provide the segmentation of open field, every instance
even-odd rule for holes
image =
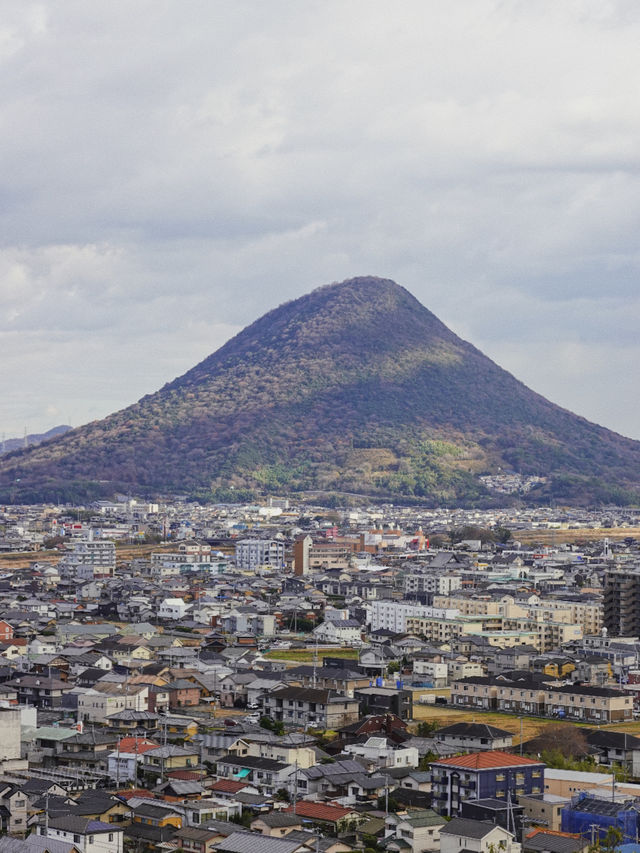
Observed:
[[[316,652],[312,649],[294,649],[292,650],[280,649],[264,652],[264,658],[288,661],[299,663],[312,663]],[[358,660],[358,650],[350,648],[330,649],[318,648],[318,660],[321,664],[322,656]]]
[[[429,705],[423,705],[413,702],[414,721],[409,728],[414,728],[417,723],[425,721],[430,722],[436,721],[442,727],[461,722],[468,722],[485,723],[510,732],[514,734],[514,743],[519,743],[520,733],[520,718],[514,715],[498,712],[470,711],[455,709],[447,706]],[[577,725],[589,728],[596,728],[595,724],[581,724],[566,720],[562,721],[556,718],[532,717],[524,717],[522,721],[522,728],[523,740],[528,740],[536,736],[548,725]],[[640,720],[625,723],[614,723],[597,727],[605,730],[624,732],[640,736]]]
[[[442,727],[461,722],[471,722],[484,723],[514,733],[514,743],[519,743],[521,720],[516,716],[494,712],[476,712],[453,709],[445,706],[424,705],[414,704],[413,708],[414,718],[414,723],[426,721],[431,722],[436,721]],[[522,721],[522,734],[525,741],[535,737],[549,723],[557,724],[558,720],[548,720],[531,717],[525,717]]]
[[[514,540],[527,544],[559,545],[565,543],[575,544],[581,542],[597,541],[607,538],[611,540],[621,540],[628,537],[640,539],[640,527],[619,527],[617,528],[594,528],[556,529],[515,530],[512,535]]]

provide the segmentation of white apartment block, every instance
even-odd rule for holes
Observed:
[[[92,566],[94,570],[94,577],[105,576],[113,576],[116,565],[116,551],[114,542],[108,541],[87,540],[75,542],[72,551],[64,557],[64,564],[73,567],[84,565]]]
[[[279,568],[284,566],[285,560],[285,546],[283,542],[276,540],[247,539],[236,543],[235,558],[237,567],[246,570],[254,570],[265,565]]]
[[[449,595],[453,592],[461,588],[462,580],[460,575],[428,573],[423,574],[417,573],[412,573],[404,576],[404,590],[406,594],[426,593],[436,595]]]
[[[372,600],[370,607],[371,618],[370,631],[385,629],[398,633],[405,633],[407,629],[407,618],[428,619],[432,618],[439,619],[455,619],[459,617],[460,611],[453,609],[436,608],[404,601],[400,602],[387,600]]]

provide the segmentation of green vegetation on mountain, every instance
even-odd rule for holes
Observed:
[[[271,492],[306,490],[402,497],[432,503],[483,503],[492,498],[478,476],[502,469],[549,478],[530,498],[536,500],[632,502],[640,475],[640,443],[622,437],[558,407],[533,392],[448,329],[403,288],[385,279],[360,278],[324,287],[267,313],[190,371],[130,407],[35,448],[9,454],[0,461],[0,494],[5,500],[82,499],[124,491],[154,494],[176,492],[228,500]]]

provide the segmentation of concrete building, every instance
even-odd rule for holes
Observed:
[[[371,620],[370,631],[385,629],[398,633],[405,633],[407,629],[407,620],[411,618],[420,619],[431,619],[450,620],[455,619],[460,615],[458,610],[451,610],[435,608],[408,602],[400,602],[383,599],[371,601],[370,606]]]
[[[631,636],[636,637],[640,635],[640,569],[629,569],[627,570],[608,570],[605,575],[604,596],[604,614],[603,618],[604,626],[611,635],[627,637]]]
[[[276,540],[247,539],[236,543],[235,554],[236,566],[241,569],[252,571],[262,566],[270,566],[276,568],[282,568],[285,563],[285,546],[283,542]]]

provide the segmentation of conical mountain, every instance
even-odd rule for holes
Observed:
[[[5,500],[80,499],[122,491],[151,494],[182,493],[221,498],[265,491],[323,490],[385,496],[403,496],[433,502],[483,502],[492,498],[480,475],[509,471],[546,478],[529,496],[543,501],[553,497],[572,502],[633,500],[640,477],[640,444],[589,422],[543,399],[456,335],[403,288],[389,280],[365,277],[323,287],[267,313],[190,371],[134,405],[35,448],[9,454],[0,461],[0,492]]]

